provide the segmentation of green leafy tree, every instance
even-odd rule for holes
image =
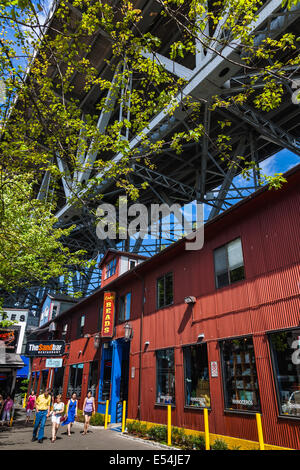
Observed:
[[[260,111],[276,110],[282,101],[284,84],[295,85],[290,67],[299,66],[298,39],[293,33],[286,33],[275,39],[267,35],[257,44],[251,28],[263,4],[262,0],[226,0],[211,2],[200,0],[157,0],[150,14],[167,27],[177,31],[166,55],[178,63],[196,55],[198,45],[205,53],[223,57],[231,64],[242,68],[251,78],[239,91],[228,96],[214,95],[208,99],[191,97],[186,90],[186,80],[166,69],[159,54],[163,41],[153,30],[142,28],[149,12],[140,10],[135,2],[124,0],[114,2],[79,0],[54,2],[55,13],[52,19],[44,14],[45,1],[15,0],[0,2],[0,74],[6,94],[0,113],[1,124],[0,159],[2,211],[1,231],[4,236],[1,243],[0,287],[7,289],[36,280],[40,282],[64,274],[68,275],[68,266],[79,264],[79,256],[66,251],[61,241],[69,233],[56,226],[53,214],[64,198],[71,204],[84,205],[89,197],[101,198],[97,191],[100,184],[110,178],[134,200],[147,188],[147,181],[136,187],[130,178],[136,161],[155,169],[155,159],[166,147],[179,155],[185,143],[198,143],[204,136],[210,137],[202,117],[205,105],[213,113],[231,106],[250,104]],[[232,123],[225,118],[218,122],[218,132],[213,142],[219,161],[235,167],[246,180],[254,167],[259,173],[259,181],[277,189],[285,181],[280,173],[272,177],[262,174],[255,161],[246,160],[244,155],[232,156],[232,142],[228,132]],[[187,119],[189,128],[152,141],[147,131],[152,118],[163,109],[170,118],[180,109]],[[96,91],[100,97],[95,109],[82,113],[79,93]],[[101,70],[92,48],[101,31]],[[50,176],[47,190],[37,199],[40,184],[46,171]],[[99,113],[106,113],[109,118],[102,130],[97,127]],[[227,45],[240,51],[233,57],[225,54]],[[283,2],[283,8],[291,8],[297,1]],[[75,87],[74,76],[80,77],[80,91]],[[139,145],[131,145],[134,135],[139,141]],[[83,158],[89,149],[90,158]],[[80,177],[87,172],[90,178]],[[65,192],[62,196],[62,180]]]

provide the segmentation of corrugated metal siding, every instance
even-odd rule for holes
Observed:
[[[278,416],[273,376],[271,368],[266,331],[299,326],[300,314],[300,194],[297,186],[273,193],[266,192],[259,199],[251,201],[251,211],[244,207],[238,214],[225,216],[215,229],[211,223],[206,232],[204,249],[194,252],[176,249],[176,256],[162,258],[148,271],[143,273],[145,281],[145,297],[142,344],[141,399],[141,420],[165,424],[167,417],[166,407],[156,406],[156,349],[175,347],[176,393],[176,406],[172,411],[172,424],[203,431],[203,411],[184,409],[184,374],[182,345],[195,344],[199,333],[204,333],[208,348],[208,361],[218,361],[218,377],[210,377],[211,409],[209,419],[211,432],[258,441],[255,415],[224,413],[224,403],[221,365],[218,339],[253,334],[262,409],[262,421],[265,439],[267,443],[300,449],[300,423]],[[131,321],[134,333],[130,351],[130,367],[128,416],[136,419],[138,415],[141,316],[142,308],[142,281],[138,277],[129,283],[125,279],[118,292],[118,296],[130,290],[132,294]],[[241,237],[243,249],[246,279],[235,284],[216,291],[215,285],[213,253],[214,249],[236,238]],[[174,305],[156,311],[156,284],[157,278],[168,272],[174,272]],[[74,339],[77,318],[82,312],[87,314],[87,329],[95,332],[101,299],[94,297],[92,301],[72,311]],[[82,340],[72,340],[68,363],[79,362],[78,351],[83,345]],[[186,295],[194,295],[197,299],[196,305],[192,308],[183,302]],[[87,361],[92,360],[93,352],[88,345],[82,360]],[[124,337],[124,325],[116,325],[116,338]],[[149,349],[144,349],[145,340],[150,342]],[[136,368],[134,378],[131,378],[132,367]]]

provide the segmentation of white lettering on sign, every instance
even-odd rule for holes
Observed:
[[[249,400],[241,400],[233,399],[232,402],[234,404],[239,404],[244,405],[251,406],[253,405],[253,401]]]

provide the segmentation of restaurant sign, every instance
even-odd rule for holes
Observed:
[[[113,337],[114,331],[114,326],[115,304],[115,292],[104,292],[103,312],[101,336],[106,338],[110,338]]]
[[[27,341],[25,355],[26,356],[45,357],[60,356],[64,354],[65,348],[65,341],[59,340],[48,341]]]
[[[20,330],[20,327],[16,326],[11,326],[13,327],[5,328],[0,328],[0,342],[5,345],[4,346],[7,352],[15,352],[17,348]]]

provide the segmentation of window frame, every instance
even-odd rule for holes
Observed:
[[[280,330],[267,331],[266,334],[268,341],[272,371],[272,376],[275,388],[276,402],[278,413],[278,417],[293,420],[300,421],[300,416],[289,414],[285,414],[282,409],[282,405],[280,399],[280,392],[275,363],[276,362],[275,355],[271,340],[271,335],[285,332],[300,331],[300,324],[299,326],[288,328],[278,329]]]
[[[221,375],[222,383],[223,394],[224,412],[229,413],[248,414],[252,415],[261,412],[262,406],[261,400],[259,380],[256,362],[256,357],[253,339],[253,335],[245,335],[234,337],[226,338],[218,340],[219,349],[220,353],[221,371]],[[229,408],[227,404],[228,398],[227,400],[228,394],[226,388],[226,381],[227,375],[225,371],[225,364],[223,350],[223,343],[228,341],[239,340],[248,339],[246,338],[251,338],[253,343],[253,348],[255,361],[256,375],[257,383],[257,387],[259,402],[259,408],[256,410],[248,410],[245,408],[241,409]]]
[[[106,264],[105,269],[105,280],[108,279],[113,276],[116,272],[117,259],[115,256],[113,259]]]
[[[169,348],[162,348],[155,351],[156,372],[156,379],[155,400],[155,406],[166,406],[170,405],[173,407],[177,406],[176,405],[176,377],[175,356],[175,350],[174,346]],[[159,353],[163,351],[173,351],[173,364],[174,390],[174,402],[172,403],[161,403],[157,401],[158,395],[158,353]]]
[[[77,339],[84,337],[85,320],[86,316],[85,314],[81,314],[79,317],[77,327]],[[84,318],[84,322],[83,325],[81,325],[82,319],[83,318]]]
[[[123,295],[119,296],[118,301],[118,323],[123,323],[130,320],[131,316],[131,305],[132,293],[130,290]],[[129,316],[127,319],[127,304],[128,304],[127,300],[128,296],[130,296],[129,309]],[[124,314],[122,318],[120,317],[121,309],[121,305],[125,306],[124,307],[124,311],[122,308],[123,314]],[[124,302],[123,300],[124,298]]]
[[[184,377],[184,408],[195,410],[202,410],[205,408],[211,409],[211,387],[209,369],[208,351],[208,347],[207,342],[203,342],[199,343],[195,343],[182,346],[183,359]],[[206,346],[207,366],[208,377],[209,393],[209,398],[210,402],[209,406],[205,406],[199,405],[201,406],[191,405],[187,404],[186,384],[187,370],[186,363],[187,361],[186,354],[185,354],[188,348],[192,348],[199,347],[199,348],[203,347]]]
[[[77,398],[80,398],[82,394],[83,373],[84,367],[84,363],[82,362],[83,363],[70,364],[69,366],[68,377],[67,392],[67,396],[71,397],[70,396],[75,392],[77,394]],[[73,391],[72,392],[68,391],[70,390],[70,385],[71,373],[72,367],[76,370],[75,375],[75,377],[74,381],[76,385],[74,387],[72,386]],[[80,393],[77,393],[76,389],[80,386],[77,385],[78,369],[82,370],[82,375],[80,387]],[[78,367],[81,366],[83,367]]]
[[[168,307],[174,304],[174,274],[171,270],[171,272],[168,272],[156,279],[156,310],[160,310],[160,309]],[[171,275],[172,281],[172,301],[169,303],[165,303],[166,301],[166,277],[168,276]],[[164,303],[163,305],[159,305],[159,289],[158,284],[160,280],[164,280]]]
[[[237,282],[241,282],[245,280],[246,278],[245,262],[244,257],[244,252],[243,248],[242,237],[238,236],[233,239],[225,243],[224,244],[213,249],[214,274],[215,280],[215,288],[219,290],[220,289],[225,288],[237,283]],[[230,270],[228,252],[228,246],[232,243],[236,241],[236,240],[240,240],[241,248],[241,252],[243,260],[243,265],[244,277],[241,279],[232,282],[230,276]],[[218,284],[216,266],[215,255],[216,251],[217,251],[223,248],[227,249],[226,250],[226,264],[227,270],[228,284],[219,287]]]

